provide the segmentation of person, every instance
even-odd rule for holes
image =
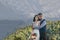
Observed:
[[[38,14],[39,21],[41,21],[39,27],[40,36],[40,40],[47,40],[46,37],[46,21],[47,20],[43,19],[43,14],[41,13]]]
[[[33,25],[32,26],[33,30],[32,34],[35,35],[36,35],[36,40],[39,40],[40,36],[39,31],[39,27],[40,21],[38,21],[38,15],[35,15],[34,19],[33,20]]]

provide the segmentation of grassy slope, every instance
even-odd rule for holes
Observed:
[[[47,21],[47,36],[49,40],[60,40],[60,33],[59,35],[60,29],[60,21]],[[32,28],[31,26],[27,26],[27,27],[19,29],[14,33],[10,34],[9,36],[4,39],[5,40],[28,40],[29,35],[31,34]]]

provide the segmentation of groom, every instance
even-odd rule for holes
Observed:
[[[38,16],[40,23],[39,29],[40,35],[40,40],[47,40],[46,37],[46,21],[47,20],[43,19],[43,14],[41,13],[39,13]]]

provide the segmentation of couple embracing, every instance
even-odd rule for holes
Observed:
[[[46,21],[47,20],[43,19],[43,15],[44,14],[40,13],[39,14],[34,16],[33,20],[32,29],[33,27],[32,36],[33,40],[46,40]]]

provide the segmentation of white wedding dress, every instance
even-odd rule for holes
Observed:
[[[39,29],[38,30],[40,22],[41,21],[36,21],[38,22],[33,22],[33,27],[34,29],[32,33],[36,33],[37,35],[36,40],[39,40],[40,36]]]

